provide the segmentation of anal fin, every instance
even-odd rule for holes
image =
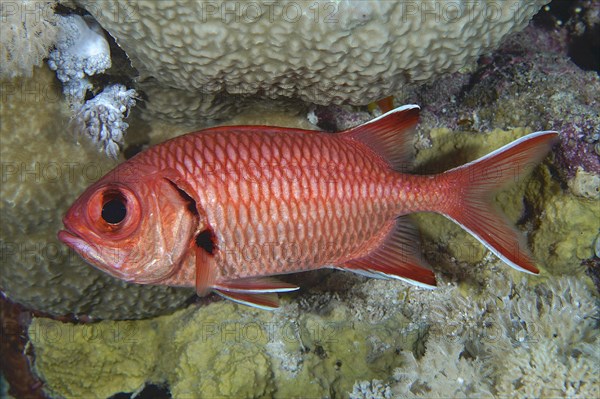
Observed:
[[[421,255],[419,245],[419,237],[417,231],[406,215],[398,218],[388,234],[384,239],[379,247],[372,251],[367,256],[349,261],[339,267],[345,270],[372,277],[400,279],[424,288],[434,288],[436,284],[435,276]]]
[[[271,310],[275,309],[279,307],[279,300],[277,294],[273,293],[263,294],[252,294],[235,292],[223,291],[215,288],[215,292],[225,298],[241,304],[254,307],[265,310]]]

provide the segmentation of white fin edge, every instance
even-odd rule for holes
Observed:
[[[399,280],[424,289],[433,290],[437,288],[436,286],[432,286],[427,284],[410,279],[371,270],[351,269],[340,268],[335,266],[328,266],[330,268],[347,272],[352,272],[352,273],[371,278],[387,280]]]
[[[516,264],[508,259],[492,246],[486,242],[471,230],[456,220],[442,213],[443,216],[457,224],[482,244],[495,255],[505,263],[514,269],[535,276],[539,275],[521,267]]]
[[[215,290],[214,292],[224,298],[233,302],[247,306],[257,308],[262,310],[273,311],[279,307],[271,307],[258,305],[254,303],[249,302],[240,300],[229,296],[220,291]]]
[[[402,112],[409,109],[420,109],[420,106],[415,104],[408,104],[396,108],[389,111],[362,124],[356,126],[350,129],[356,129],[360,126],[365,126],[376,122],[390,115],[395,113]]]
[[[280,293],[284,293],[296,291],[300,289],[300,287],[279,288],[269,289],[240,289],[225,287],[217,284],[213,286],[213,289],[235,293],[250,294],[257,294]]]
[[[513,141],[479,158],[444,172],[445,173],[464,168],[481,161],[494,156],[511,148],[521,143],[534,137],[552,133],[558,136],[560,132],[549,130],[547,131],[540,131],[528,134]]]

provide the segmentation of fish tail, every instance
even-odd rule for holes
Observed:
[[[453,189],[456,194],[442,205],[442,213],[460,225],[500,258],[515,269],[535,274],[539,273],[528,249],[523,235],[514,228],[504,215],[497,211],[493,205],[493,195],[498,189],[522,176],[545,157],[558,136],[558,132],[545,131],[529,134],[479,159],[441,174]]]

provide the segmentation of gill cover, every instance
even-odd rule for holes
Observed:
[[[134,179],[111,179],[107,176],[89,189],[81,196],[67,213],[64,219],[66,230],[59,233],[59,239],[75,250],[90,264],[114,276],[128,281],[145,284],[155,283],[175,273],[180,266],[183,259],[198,228],[198,215],[191,197],[171,180],[160,173],[155,173]]]

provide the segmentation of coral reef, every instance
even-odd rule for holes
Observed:
[[[145,83],[166,89],[177,89],[180,100],[175,108],[157,98],[159,106],[152,104],[156,95],[148,96],[147,108],[153,117],[162,115],[169,118],[184,114],[187,121],[206,117],[200,113],[207,109],[206,102],[227,113],[243,107],[249,97],[277,98],[288,97],[319,104],[342,103],[365,105],[388,95],[408,82],[423,82],[472,64],[480,54],[498,45],[507,34],[522,28],[547,0],[524,1],[514,0],[500,2],[438,1],[416,2],[394,1],[344,1],[328,2],[296,1],[239,3],[222,0],[213,2],[181,1],[174,8],[171,3],[148,1],[131,2],[127,1],[98,2],[94,0],[77,0],[76,4],[88,10],[125,51],[138,72],[139,91],[145,91]],[[210,110],[209,117],[215,117],[215,110]],[[202,96],[204,105],[195,99]]]
[[[91,325],[74,325],[41,318],[35,318],[28,331],[36,356],[35,370],[45,381],[45,391],[55,396],[78,397],[105,397],[120,392],[135,392],[150,382],[168,384],[173,398],[202,397],[335,397],[349,395],[354,398],[424,397],[480,397],[509,396],[513,392],[534,397],[547,396],[596,397],[600,380],[594,371],[598,359],[594,347],[600,342],[597,326],[597,300],[586,285],[572,277],[553,280],[532,289],[526,282],[512,283],[508,274],[498,273],[498,262],[488,262],[486,273],[497,280],[481,286],[472,285],[465,289],[455,285],[446,285],[433,292],[411,288],[388,281],[368,281],[347,299],[330,297],[324,309],[320,293],[310,292],[292,300],[275,313],[267,313],[221,301],[202,307],[191,307],[167,316],[135,322],[102,322]],[[385,313],[373,315],[378,307],[386,309]],[[69,373],[57,366],[69,364]],[[333,273],[331,279],[339,277],[340,273]]]
[[[34,70],[33,78],[2,81],[2,105],[0,111],[0,156],[2,160],[0,194],[0,289],[12,300],[31,308],[55,315],[73,314],[94,318],[136,318],[169,311],[181,305],[192,295],[193,291],[125,284],[92,268],[58,242],[55,234],[62,226],[61,220],[68,205],[74,201],[81,191],[114,167],[115,162],[97,154],[97,150],[76,145],[74,137],[65,134],[69,125],[69,111],[63,101],[60,86],[48,68]],[[182,133],[176,129],[170,129],[171,134]]]
[[[36,69],[31,80],[2,81],[1,137],[2,177],[0,209],[0,287],[11,299],[55,315],[75,313],[81,320],[108,319],[86,325],[35,316],[28,330],[29,343],[22,330],[13,336],[32,358],[42,386],[34,379],[29,387],[56,397],[105,397],[124,392],[139,392],[151,382],[165,388],[173,398],[206,397],[336,397],[369,398],[410,397],[598,397],[598,347],[600,341],[597,292],[600,279],[600,249],[597,188],[598,161],[593,148],[597,145],[599,80],[596,74],[582,71],[567,58],[567,34],[561,29],[547,30],[534,26],[510,38],[497,52],[481,58],[475,73],[459,72],[421,88],[396,91],[397,102],[416,102],[423,106],[417,149],[417,171],[435,172],[471,160],[533,130],[560,129],[565,139],[553,154],[527,178],[498,194],[495,201],[526,235],[542,274],[526,277],[510,269],[454,224],[436,215],[415,216],[422,232],[425,254],[436,271],[440,287],[428,292],[394,281],[382,281],[330,270],[285,277],[304,287],[298,294],[284,296],[281,310],[269,314],[209,297],[168,315],[156,316],[182,306],[191,291],[129,285],[97,272],[57,243],[55,237],[63,212],[81,190],[112,167],[114,163],[62,134],[69,122],[69,110],[60,100],[60,89],[48,69]],[[169,95],[148,96],[177,114],[175,121],[142,121],[134,111],[124,153],[129,156],[144,147],[190,130],[173,123],[209,111],[212,102],[216,115],[232,107],[226,92],[206,93],[207,102],[186,103],[187,87],[171,90],[156,76],[143,83]],[[309,128],[309,122],[295,112],[278,113],[272,107],[244,104],[246,113],[227,121],[232,124],[255,123]],[[311,120],[329,131],[351,125],[367,117],[366,112],[336,107],[314,107]],[[145,24],[120,3],[111,1],[122,17],[133,17],[135,24]],[[21,349],[11,352],[19,364],[28,366]],[[139,9],[161,6],[162,2],[139,2]],[[115,321],[110,319],[152,317],[143,320]],[[150,19],[143,31],[155,28]],[[7,316],[12,321],[24,313]]]
[[[503,396],[534,397],[597,397],[600,393],[600,379],[595,371],[599,360],[597,349],[600,339],[598,332],[598,298],[593,296],[578,276],[552,280],[531,290],[526,282],[506,284],[491,284],[486,287],[493,295],[478,295],[480,311],[475,313],[470,305],[464,311],[474,318],[468,323],[457,324],[456,312],[465,308],[465,302],[474,301],[472,296],[452,295],[446,303],[439,302],[437,308],[425,315],[431,325],[443,325],[449,321],[456,330],[450,336],[445,328],[432,329],[427,340],[425,354],[417,360],[412,352],[402,353],[406,358],[405,365],[395,370],[388,383],[395,394],[408,398],[435,397],[492,397]]]
[[[30,77],[34,67],[42,65],[43,60],[48,56],[48,52],[54,44],[58,35],[57,16],[54,11],[57,0],[42,1],[38,0],[24,0],[20,1],[0,1],[0,35],[2,42],[0,49],[0,78],[4,79],[21,76]]]

